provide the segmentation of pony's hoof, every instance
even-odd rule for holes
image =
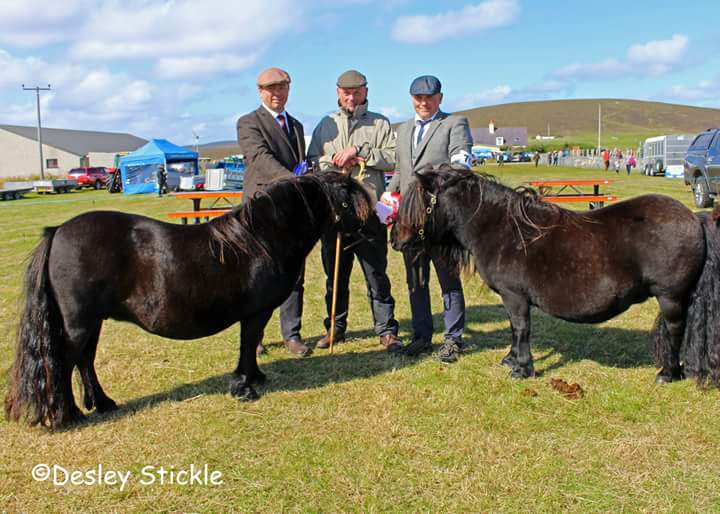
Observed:
[[[657,374],[655,380],[656,384],[665,384],[682,380],[686,378],[684,372],[680,367],[670,372],[662,370]]]
[[[530,367],[531,368],[525,368],[517,366],[512,369],[511,374],[511,378],[516,379],[522,379],[534,377],[535,373],[534,368]]]
[[[254,401],[259,399],[259,395],[252,387],[248,385],[236,387],[231,389],[231,395],[238,400],[243,401]]]
[[[117,410],[118,407],[115,401],[110,398],[105,399],[97,402],[96,409],[97,413],[105,413]]]
[[[516,365],[516,360],[515,356],[510,353],[504,357],[500,362],[502,366],[505,366],[510,368],[514,368]]]
[[[259,397],[258,393],[251,387],[250,382],[243,377],[243,379],[231,382],[230,387],[230,394],[235,398],[241,401],[253,401],[258,399]]]
[[[656,376],[655,381],[656,384],[667,384],[673,382],[673,380],[672,376],[662,374],[658,373]]]

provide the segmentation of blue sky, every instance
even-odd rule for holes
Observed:
[[[36,125],[35,96],[20,87],[52,84],[52,92],[42,94],[43,125],[50,127],[128,132],[147,138],[162,137],[181,144],[213,141],[235,139],[235,119],[259,105],[254,81],[259,71],[271,65],[287,69],[293,81],[287,109],[311,130],[320,118],[335,107],[335,78],[346,69],[356,68],[368,76],[370,108],[400,122],[412,115],[408,87],[414,76],[434,73],[443,81],[444,111],[519,101],[576,98],[632,98],[720,108],[720,1],[681,2],[637,1],[570,2],[557,0],[404,1],[340,0],[241,0],[64,0],[60,2],[0,0],[0,124]]]

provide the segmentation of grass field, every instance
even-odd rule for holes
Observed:
[[[691,381],[656,387],[654,368],[647,349],[647,333],[658,310],[654,300],[635,306],[619,317],[599,325],[575,325],[533,311],[533,347],[538,377],[522,381],[513,380],[499,362],[509,346],[510,330],[499,300],[476,276],[465,279],[469,352],[453,365],[443,365],[430,355],[419,359],[389,355],[377,347],[361,274],[356,267],[352,282],[350,341],[337,346],[334,356],[320,350],[306,360],[295,360],[282,348],[276,315],[265,332],[270,353],[259,361],[269,380],[256,403],[238,403],[227,394],[228,373],[234,368],[238,350],[238,326],[209,338],[182,343],[153,336],[125,323],[106,322],[100,341],[96,365],[101,383],[121,408],[111,416],[90,413],[84,423],[57,434],[0,420],[0,512],[337,512],[715,512],[720,511],[720,425],[714,418],[720,404],[719,391],[701,391]],[[91,209],[115,209],[158,217],[184,206],[179,200],[149,196],[123,197],[98,190],[50,197],[29,196],[23,200],[0,203],[3,243],[0,247],[0,363],[7,370],[12,360],[22,270],[43,226],[56,224]],[[303,336],[313,341],[322,335],[324,280],[317,247],[308,258]],[[668,194],[691,206],[693,196],[680,180],[611,174],[616,181],[607,191],[625,198],[649,192]],[[131,474],[126,484],[54,484],[34,481],[31,473],[37,464],[57,465],[68,471],[97,472],[99,467]],[[537,178],[599,177],[603,171],[509,165],[484,169],[512,186]],[[409,310],[401,256],[391,250],[389,270],[403,336],[409,335]],[[205,466],[221,474],[222,485],[160,483],[159,467],[176,472]],[[565,399],[547,384],[554,377],[581,384],[586,396],[578,400]],[[432,283],[437,339],[441,341],[441,300],[437,283]],[[8,379],[3,373],[0,384],[4,396]]]

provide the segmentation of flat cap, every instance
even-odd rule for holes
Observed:
[[[437,77],[428,75],[418,77],[411,83],[410,90],[410,95],[434,95],[441,92],[441,82]]]
[[[363,87],[367,85],[367,80],[365,76],[361,73],[355,70],[348,70],[343,73],[338,77],[337,82],[337,86],[343,88],[356,88]]]
[[[291,81],[289,74],[285,71],[275,67],[271,67],[262,71],[257,78],[257,87],[264,87],[276,84],[290,83]]]

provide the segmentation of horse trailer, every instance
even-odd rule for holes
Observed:
[[[675,178],[679,178],[683,177],[683,166],[687,150],[695,136],[694,134],[678,134],[674,135],[666,135],[653,137],[646,139],[642,145],[642,154],[639,162],[645,175],[650,176],[663,174],[667,177]]]

